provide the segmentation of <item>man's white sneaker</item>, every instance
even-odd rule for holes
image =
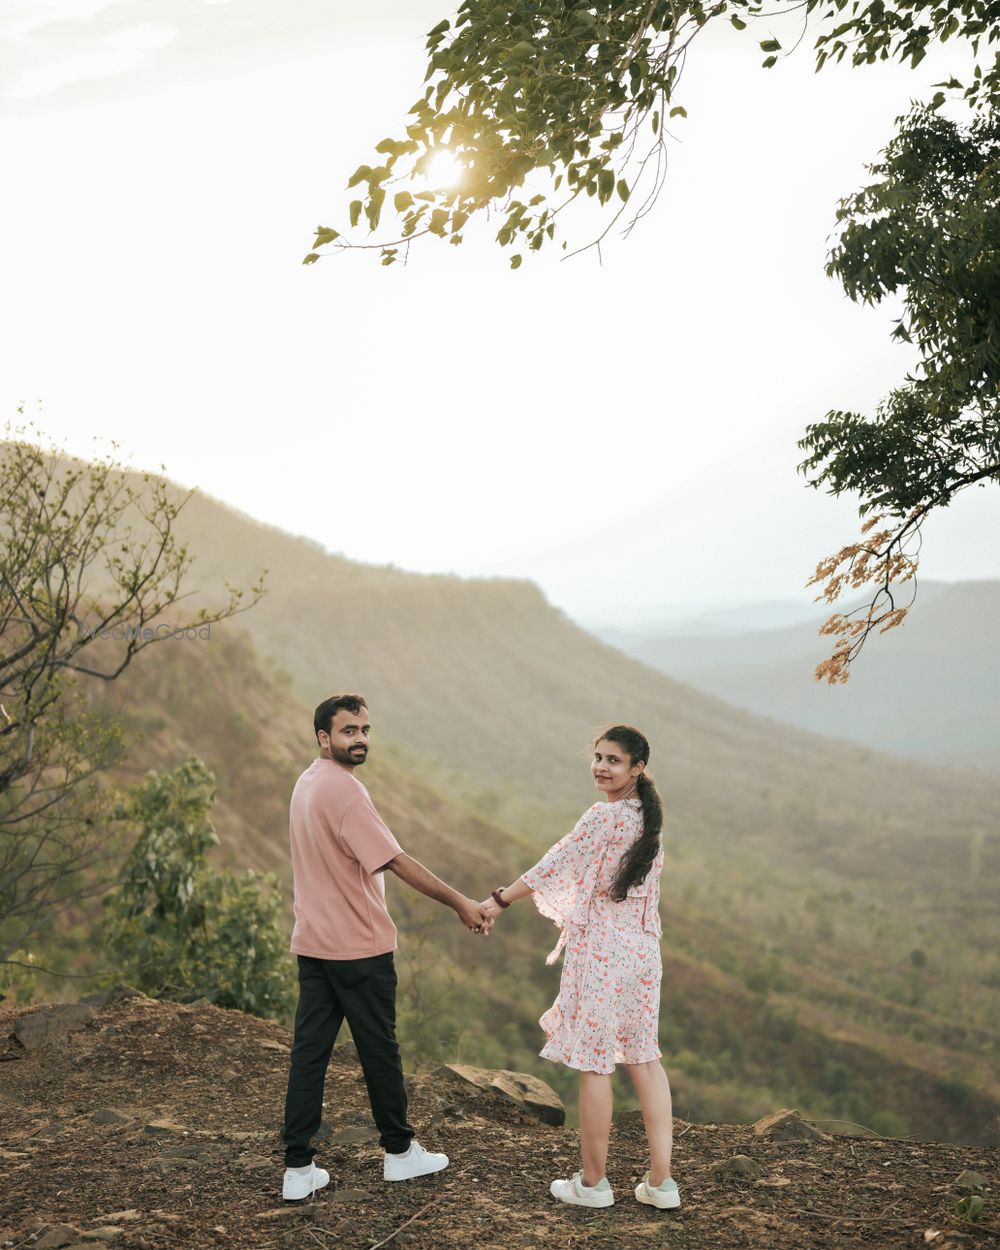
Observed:
[[[414,1138],[407,1152],[403,1154],[384,1153],[384,1181],[401,1181],[440,1171],[448,1166],[449,1160],[446,1154],[426,1151]]]
[[[311,1196],[318,1190],[329,1184],[330,1176],[328,1172],[312,1163],[305,1169],[286,1168],[283,1180],[282,1195],[284,1200],[300,1200]]]
[[[635,1195],[638,1201],[662,1209],[678,1208],[681,1204],[679,1192],[675,1179],[667,1178],[658,1186],[654,1187],[649,1184],[649,1171],[644,1174],[642,1180],[635,1190]]]
[[[608,1207],[614,1204],[613,1191],[607,1178],[603,1177],[596,1186],[588,1187],[582,1183],[582,1174],[579,1170],[570,1179],[558,1179],[551,1182],[550,1189],[552,1196],[564,1202],[591,1207]]]

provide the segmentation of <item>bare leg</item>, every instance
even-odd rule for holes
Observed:
[[[640,1102],[650,1153],[649,1184],[655,1187],[670,1177],[673,1134],[671,1094],[667,1075],[659,1059],[644,1063],[626,1065]],[[581,1127],[583,1117],[581,1099]]]
[[[606,1075],[593,1072],[581,1072],[579,1106],[579,1128],[583,1166],[581,1180],[584,1185],[594,1186],[605,1176],[613,1103],[611,1074]]]

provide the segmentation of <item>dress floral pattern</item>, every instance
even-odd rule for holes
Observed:
[[[625,899],[617,903],[608,896],[621,859],[642,832],[642,804],[636,799],[596,803],[581,817],[574,829],[557,843],[520,879],[532,889],[532,898],[541,913],[562,927],[559,941],[545,961],[551,965],[566,948],[558,997],[538,1021],[548,1037],[539,1055],[578,1070],[610,1074],[618,1063],[641,1063],[662,1057],[658,1044],[659,999],[662,968],[660,949],[659,882],[663,864],[662,839],[647,879],[630,889]]]

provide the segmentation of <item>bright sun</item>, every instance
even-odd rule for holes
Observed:
[[[453,153],[445,148],[436,153],[430,162],[427,169],[427,177],[431,185],[435,187],[450,187],[457,183],[463,172],[463,166]]]

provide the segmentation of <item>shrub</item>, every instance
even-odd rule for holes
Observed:
[[[186,1000],[204,996],[219,1005],[273,1018],[287,1017],[294,1009],[295,982],[283,935],[280,888],[274,875],[218,873],[207,862],[207,850],[219,842],[208,815],[215,798],[214,778],[201,761],[193,757],[163,775],[151,770],[144,784],[133,788],[117,814],[139,830],[121,872],[117,889],[104,899],[104,940],[119,962],[118,973],[149,994]]]

